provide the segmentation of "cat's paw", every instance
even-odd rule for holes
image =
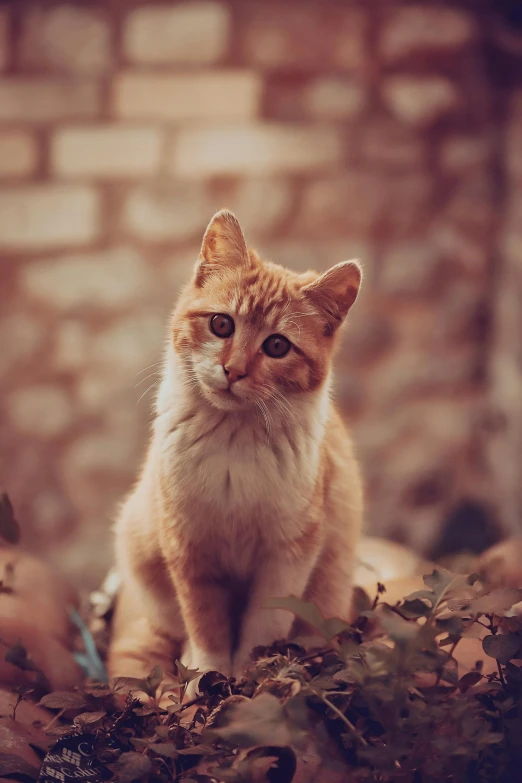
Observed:
[[[182,662],[192,670],[197,670],[198,676],[187,685],[185,696],[185,702],[191,700],[199,695],[199,681],[204,674],[209,671],[216,671],[228,678],[231,674],[231,662],[228,656],[221,655],[205,652],[191,644],[190,653]]]

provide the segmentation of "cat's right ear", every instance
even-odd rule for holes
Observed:
[[[196,265],[195,285],[199,287],[205,282],[210,275],[232,268],[248,264],[249,258],[245,239],[239,223],[234,214],[227,210],[221,210],[214,215],[205,232],[199,258]]]

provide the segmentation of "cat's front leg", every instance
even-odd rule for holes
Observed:
[[[218,581],[207,575],[200,569],[186,566],[182,569],[172,568],[172,574],[188,637],[188,642],[185,663],[202,674],[210,670],[218,671],[228,677],[231,673],[231,619],[229,615],[229,596],[226,590]]]
[[[263,608],[269,598],[280,598],[292,595],[300,597],[303,593],[313,567],[314,558],[310,556],[301,559],[272,552],[254,576],[251,599],[244,615],[241,631],[239,647],[234,655],[233,666],[234,676],[239,677],[251,662],[251,651],[258,646],[268,646],[277,640],[288,639],[294,619],[292,613],[286,610]]]

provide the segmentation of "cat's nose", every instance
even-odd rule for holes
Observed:
[[[223,368],[226,377],[230,386],[237,381],[245,378],[247,374],[244,368],[235,367],[231,365],[224,365]]]

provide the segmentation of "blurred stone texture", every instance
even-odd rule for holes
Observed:
[[[266,0],[54,3],[11,0],[0,7],[0,484],[10,493],[32,549],[42,551],[84,585],[95,585],[111,561],[111,523],[118,501],[132,483],[145,447],[151,402],[169,308],[195,260],[203,229],[213,211],[226,205],[236,211],[251,241],[268,257],[298,269],[328,265],[355,255],[363,260],[367,279],[338,357],[337,396],[353,428],[368,487],[367,529],[393,536],[426,553],[463,504],[476,503],[505,532],[520,528],[522,505],[522,42],[506,31],[493,3]]]

